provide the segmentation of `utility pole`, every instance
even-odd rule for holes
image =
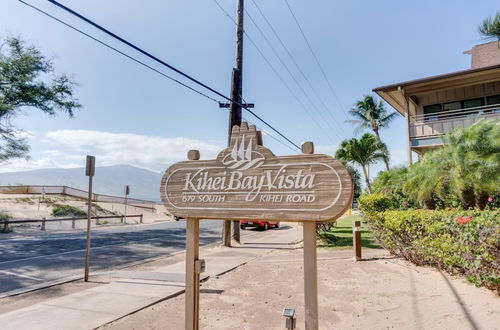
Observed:
[[[230,92],[232,102],[228,103],[222,103],[218,106],[222,108],[229,108],[228,142],[228,147],[230,143],[232,127],[236,125],[240,126],[242,121],[242,107],[239,105],[243,103],[242,96],[242,79],[243,57],[243,42],[244,30],[243,26],[244,12],[244,0],[237,0],[237,20],[236,43],[236,65],[233,69],[232,73],[231,94]],[[231,246],[231,221],[224,221],[223,230],[223,242],[224,246]],[[233,238],[236,242],[240,243],[240,228],[239,221],[233,221]],[[253,108],[253,104],[244,105]]]

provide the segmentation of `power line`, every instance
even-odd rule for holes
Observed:
[[[314,103],[310,97],[308,93],[307,93],[291,71],[288,66],[283,60],[282,58],[276,50],[265,34],[259,26],[255,21],[248,11],[244,10],[248,17],[257,29],[263,38],[271,49],[282,65],[286,70],[299,89],[301,91],[312,106],[320,116],[323,121],[329,126],[332,131],[336,134],[339,139],[341,139],[331,124],[327,120],[323,115],[323,114]]]
[[[138,47],[99,25],[81,15],[67,7],[53,0],[47,0],[75,16],[81,19],[109,35],[159,63],[176,72],[206,89],[230,102],[234,102],[243,108],[268,127],[282,137],[288,142],[298,149],[300,150],[300,147],[262,118],[244,105],[232,100],[221,93],[174,67]],[[47,13],[38,8],[27,3],[22,0],[17,0],[20,2],[48,16],[73,29],[102,44],[139,63],[141,62],[137,60],[122,52],[117,50],[101,41],[85,33]],[[192,88],[180,82],[179,83],[191,90],[196,91]],[[218,103],[215,99],[209,98]],[[156,69],[151,68],[159,73]],[[201,92],[197,92],[202,96]],[[177,83],[178,81],[174,79]]]
[[[301,75],[320,102],[335,123],[344,131],[344,126],[338,123],[329,108],[324,101],[302,69],[300,65],[299,65],[290,51],[281,38],[276,30],[255,0],[251,0],[254,5],[257,9],[277,39]]]
[[[186,78],[217,95],[231,101],[231,100],[221,93],[203,83],[164,61],[155,56],[121,37],[100,25],[87,18],[73,10],[65,6],[54,0],[47,0],[51,3],[59,7],[65,11],[93,26],[108,35],[130,47],[142,54],[165,66],[175,72]]]
[[[232,100],[221,93],[203,83],[153,55],[128,41],[122,38],[110,31],[80,14],[54,0],[47,0],[52,3],[73,15],[90,24],[105,33],[120,41],[130,47],[161,64],[201,86],[215,94],[227,100],[228,101],[236,104],[247,110],[251,114],[262,122],[300,150],[300,147],[285,136],[271,125],[265,121],[246,106],[240,103],[235,100]]]
[[[37,11],[75,31],[89,38],[110,49],[131,60],[157,73],[178,84],[204,97],[217,103],[219,101],[209,96],[206,94],[197,90],[174,78],[164,73],[141,61],[96,38],[56,17],[22,0],[18,0],[18,1],[31,8]]]
[[[320,63],[320,62],[309,41],[304,32],[293,10],[288,2],[288,0],[284,0],[294,20],[300,31],[300,32],[316,62],[328,86],[334,97],[338,103],[341,108],[341,109],[346,115],[347,117],[347,114],[342,105],[339,98],[338,97],[334,90],[332,85],[325,72],[325,71]]]
[[[257,129],[264,133],[267,137],[268,136],[282,145],[286,147],[291,150],[291,151],[296,152],[296,150],[292,148],[292,147],[278,139],[271,134],[265,130],[262,129],[257,125],[253,123],[247,118],[243,118],[245,121],[252,125],[255,125]]]
[[[301,100],[297,96],[269,60],[258,46],[245,30],[244,33],[245,35],[250,42],[256,49],[261,56],[274,73],[279,79],[294,98],[309,116],[318,127],[330,140],[333,144],[333,139],[316,120],[311,114],[307,108]],[[237,24],[233,17],[221,6],[217,0],[213,0],[216,4],[233,23]]]
[[[281,144],[294,152],[297,151],[294,149],[289,145],[278,139],[268,132],[266,130],[262,129],[257,125],[246,118],[242,116],[242,119],[250,124],[255,125],[257,129],[261,130],[262,132],[273,139]],[[247,101],[240,95],[241,98],[244,103],[247,103]]]

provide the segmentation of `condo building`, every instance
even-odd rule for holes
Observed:
[[[408,162],[412,163],[412,151],[420,156],[427,151],[442,145],[440,136],[459,126],[466,128],[482,118],[489,118],[500,119],[500,41],[493,42],[477,45],[463,53],[471,55],[471,65],[470,69],[407,81],[379,87],[372,90],[399,112],[406,120],[406,135],[408,150]]]

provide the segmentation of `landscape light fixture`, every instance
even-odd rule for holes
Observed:
[[[284,308],[282,314],[286,319],[285,328],[291,330],[295,329],[296,325],[296,320],[294,316],[295,314],[295,310],[292,308]]]

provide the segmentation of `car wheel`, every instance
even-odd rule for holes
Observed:
[[[275,224],[275,228],[279,228],[280,225],[279,222]]]
[[[266,222],[264,225],[263,230],[266,231],[268,230],[269,226],[270,225]]]
[[[246,226],[244,225],[240,225],[240,228],[243,230],[247,229],[246,228]]]

